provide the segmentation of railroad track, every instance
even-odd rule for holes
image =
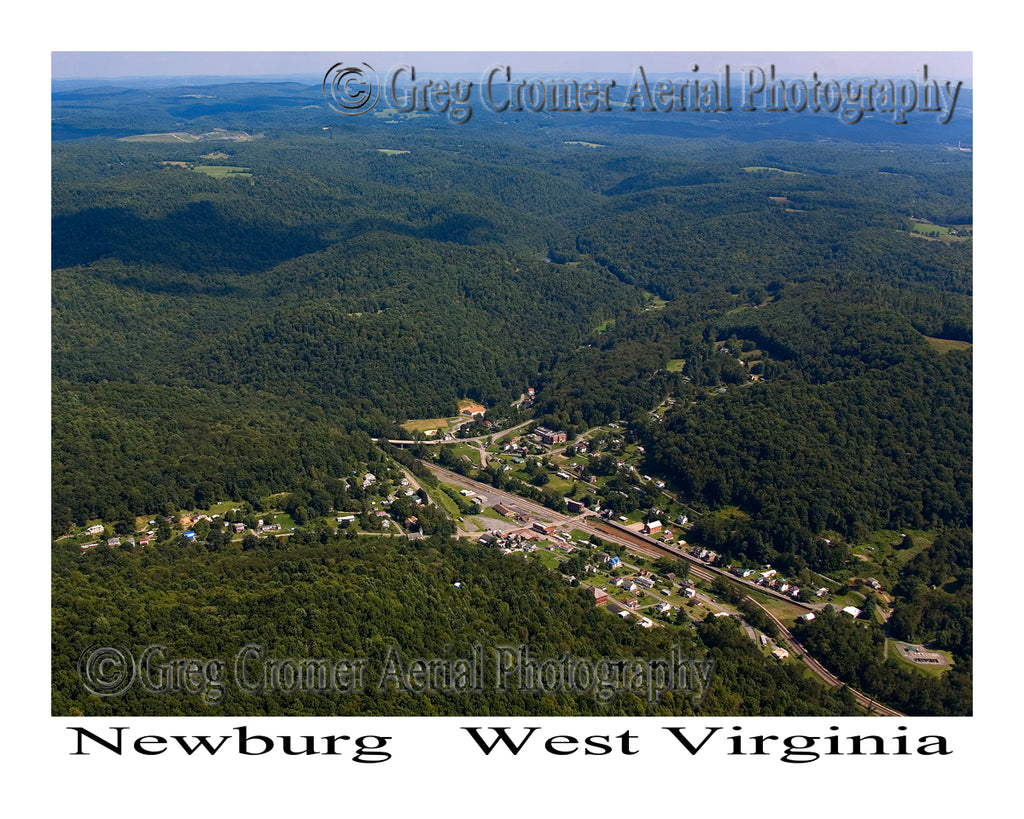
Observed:
[[[724,570],[708,565],[679,549],[660,543],[619,525],[592,515],[576,517],[561,514],[541,505],[483,483],[478,482],[428,462],[422,462],[434,473],[448,482],[515,505],[522,510],[551,521],[558,525],[569,525],[626,547],[639,554],[650,557],[669,556],[686,560],[690,565],[690,573],[693,577],[712,583],[716,575],[723,576],[736,585],[781,599],[790,604],[812,612],[818,611],[823,606],[813,606],[736,577]],[[833,689],[845,684],[818,661],[796,640],[784,623],[752,596],[745,596],[760,608],[777,627],[785,638],[801,655],[800,660],[816,675]],[[853,698],[869,712],[885,716],[906,716],[903,714],[846,685]]]
[[[749,600],[759,607],[776,626],[780,633],[801,656],[801,659],[810,670],[832,687],[838,687],[846,684],[842,681],[809,654],[806,648],[799,643],[782,621],[760,603],[749,596]],[[859,691],[847,685],[847,688],[856,701],[869,712],[885,716],[905,716],[905,714],[876,701]]]

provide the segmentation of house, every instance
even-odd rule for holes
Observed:
[[[585,508],[584,504],[576,499],[566,498],[565,501],[569,512],[573,514],[578,514],[583,512]]]
[[[532,525],[533,530],[541,534],[548,536],[552,536],[558,528],[553,525],[545,525],[540,522],[534,522]]]
[[[846,613],[855,618],[859,617],[861,613],[861,610],[853,606],[847,606],[842,609],[843,612]]]
[[[796,619],[798,619],[804,622],[810,622],[815,619],[815,614],[811,612],[806,613],[801,615]]]
[[[646,534],[652,534],[661,531],[662,523],[659,519],[654,521],[651,521],[644,524],[643,531]]]
[[[237,534],[242,533],[245,529],[244,523],[237,522],[233,524],[233,531]]]
[[[110,547],[115,547],[120,545],[120,538],[116,536],[108,539],[106,544]]]
[[[639,576],[634,579],[636,583],[647,588],[653,588],[655,584],[654,580],[649,577],[641,577]]]
[[[622,563],[621,559],[617,556],[613,556],[608,558],[607,562],[609,566],[613,568],[617,567]]]
[[[617,587],[621,587],[624,583],[623,578],[617,577],[611,580],[611,584]]]
[[[696,590],[692,587],[684,589],[684,595],[689,598],[694,598],[696,594]]]
[[[653,621],[646,617],[640,618],[640,623],[641,627],[646,628],[651,628],[653,625]]]
[[[595,605],[598,606],[606,605],[608,601],[608,595],[605,590],[594,587],[593,591],[595,598]]]
[[[91,535],[99,534],[104,531],[104,527],[101,525],[95,525],[86,529],[86,534]]]
[[[776,647],[771,653],[773,657],[774,657],[780,661],[789,657],[789,653],[787,650],[780,647]]]
[[[492,508],[496,513],[505,517],[513,517],[513,510],[501,504],[495,504]]]
[[[673,607],[667,602],[662,602],[657,608],[658,613],[666,613],[672,610]]]
[[[639,598],[632,598],[625,601],[625,605],[630,606],[628,607],[634,608],[639,605]]]

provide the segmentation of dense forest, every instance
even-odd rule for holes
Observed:
[[[353,499],[341,478],[393,462],[371,438],[403,437],[405,420],[456,415],[461,398],[484,403],[496,422],[535,419],[573,434],[616,420],[646,451],[644,467],[708,518],[695,524],[698,538],[728,558],[821,572],[851,571],[850,545],[880,530],[924,529],[933,540],[910,560],[872,566],[894,591],[889,637],[936,644],[956,656],[956,675],[935,683],[917,710],[960,714],[970,710],[972,465],[972,159],[938,128],[880,131],[840,125],[826,136],[821,118],[668,128],[656,119],[525,117],[455,126],[435,116],[331,118],[302,85],[211,88],[210,99],[184,103],[180,88],[155,92],[84,90],[56,93],[52,163],[52,537],[96,521],[122,524],[230,499],[255,508],[271,494],[291,493],[293,519],[340,510]],[[212,656],[243,634],[261,634],[276,652],[378,653],[392,642],[435,656],[440,645],[516,639],[553,652],[661,652],[666,636],[624,630],[558,581],[439,537],[420,547],[336,537],[226,552],[172,541],[146,552],[54,546],[55,713],[100,713],[111,704],[84,699],[66,662],[94,642],[174,642],[184,651]],[[716,653],[721,680],[708,707],[718,713],[841,713],[851,705],[787,670],[763,666],[731,623],[707,622],[692,636],[692,650]],[[238,713],[358,712],[589,713],[583,700],[427,701],[369,694],[340,701],[230,702]],[[880,635],[826,619],[804,629],[812,653],[872,657],[840,677],[905,706],[906,680],[886,677],[872,647]],[[561,497],[524,483],[523,493],[554,506]],[[159,703],[182,713],[201,713],[194,700]],[[537,396],[528,414],[512,405],[532,386]],[[359,618],[353,610],[403,612],[399,618]],[[449,535],[451,521],[429,520],[427,534]],[[624,700],[618,713],[661,713]],[[461,596],[450,591],[455,577],[471,580]],[[133,138],[175,131],[190,138]],[[738,509],[727,526],[713,512]]]
[[[768,663],[733,622],[710,621],[689,637],[668,629],[644,630],[594,607],[590,591],[572,587],[533,561],[503,559],[498,551],[445,538],[416,542],[341,536],[301,543],[270,540],[249,552],[236,543],[215,549],[175,544],[144,550],[100,548],[82,556],[75,547],[54,550],[54,654],[73,661],[55,664],[53,709],[55,714],[320,714],[662,715],[702,713],[796,715],[857,714],[846,694],[834,693],[794,669]],[[685,693],[666,691],[658,701],[624,690],[606,704],[587,689],[547,693],[513,688],[502,692],[492,679],[480,693],[403,691],[396,684],[378,685],[395,648],[405,660],[472,656],[474,647],[526,646],[535,659],[658,660],[679,652],[696,660],[714,662],[714,679],[703,705]],[[98,698],[84,691],[73,662],[91,646],[121,646],[138,653],[151,644],[167,648],[154,668],[175,657],[225,661],[229,667],[221,701],[194,689],[154,694],[159,672],[117,697]],[[367,659],[367,675],[359,691],[250,690],[231,681],[233,659],[247,645],[259,645],[263,652],[253,668],[262,669],[263,658]]]

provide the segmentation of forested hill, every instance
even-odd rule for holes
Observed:
[[[499,551],[440,538],[408,544],[404,539],[350,537],[307,539],[297,536],[245,552],[236,543],[215,551],[175,543],[139,551],[99,549],[82,556],[74,546],[54,550],[54,714],[61,715],[477,715],[678,715],[683,714],[818,715],[859,713],[847,693],[830,691],[792,667],[767,662],[732,619],[710,619],[691,634],[668,628],[645,630],[594,607],[592,592],[572,586],[534,561],[504,558]],[[526,649],[536,662],[570,657],[579,662],[656,662],[679,656],[714,664],[713,680],[703,703],[682,689],[651,698],[642,687],[611,686],[612,699],[598,698],[596,685],[566,685],[551,691],[537,690],[522,682],[502,686],[495,673],[494,652],[500,646]],[[142,652],[140,641],[166,648],[153,666],[182,656],[225,663],[224,675],[211,674],[204,686],[176,684],[169,671],[153,671],[150,679],[164,679],[166,691],[148,692],[140,680],[122,696],[91,697],[76,674],[73,662],[92,646],[120,646]],[[416,660],[471,658],[475,649],[487,651],[486,675],[477,693],[442,683],[411,691],[383,679],[397,657],[407,669]],[[294,687],[271,676],[272,661],[297,663],[305,658],[331,662],[366,659],[366,675],[355,691],[332,685]],[[235,657],[248,645],[261,651],[247,666],[253,685],[236,683]]]
[[[911,328],[929,336],[970,340],[970,154],[940,146],[699,140],[624,133],[621,120],[520,117],[499,128],[453,126],[436,117],[345,118],[325,131],[308,123],[325,113],[283,104],[294,88],[225,89],[235,103],[221,111],[204,102],[169,111],[156,93],[142,109],[157,135],[134,142],[110,138],[58,143],[53,149],[53,234],[54,510],[57,529],[113,509],[140,514],[187,502],[198,484],[209,481],[225,493],[242,482],[269,493],[311,473],[314,457],[284,455],[306,436],[343,440],[356,429],[383,434],[405,418],[450,414],[465,396],[491,405],[515,399],[527,386],[539,383],[542,408],[572,426],[652,408],[682,376],[697,384],[730,375],[696,348],[736,334],[764,352],[769,383],[777,362],[815,381],[824,367],[861,368],[876,346],[868,339],[825,362],[821,343],[776,310],[815,285],[815,305],[831,299],[889,313],[910,332],[885,349],[909,349]],[[123,121],[127,96],[76,90],[74,98],[56,98],[59,120]],[[159,136],[175,116],[184,117],[185,137]],[[715,317],[749,307],[735,330]],[[687,360],[686,371],[665,376],[669,359]],[[671,301],[664,310],[645,311],[655,298]],[[198,414],[218,420],[195,429]]]

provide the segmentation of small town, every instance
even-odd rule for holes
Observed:
[[[570,439],[565,431],[525,422],[501,431],[484,418],[485,407],[468,401],[446,430],[417,428],[415,439],[390,441],[398,453],[410,447],[424,458],[380,461],[369,471],[343,479],[344,488],[354,500],[351,509],[324,509],[321,516],[289,505],[289,492],[268,498],[261,512],[226,501],[205,510],[191,510],[140,521],[134,532],[112,532],[101,522],[85,527],[75,539],[83,551],[98,548],[141,548],[176,537],[184,543],[240,544],[243,550],[257,548],[269,538],[315,539],[322,532],[420,539],[436,530],[471,539],[512,559],[535,560],[593,595],[594,605],[641,628],[690,628],[707,618],[733,617],[753,644],[776,663],[803,663],[830,686],[840,682],[810,657],[789,630],[798,623],[810,623],[824,608],[885,624],[891,602],[882,583],[873,576],[828,577],[806,570],[788,577],[770,565],[733,565],[694,538],[700,520],[717,514],[685,503],[663,480],[643,473],[644,448],[630,441],[627,426],[613,422]],[[889,639],[887,649],[913,666],[949,667],[948,653]],[[466,477],[483,469],[503,488]],[[864,697],[864,705],[880,713],[892,711]],[[864,556],[876,547],[866,546],[858,550]],[[529,403],[532,389],[521,400]]]

